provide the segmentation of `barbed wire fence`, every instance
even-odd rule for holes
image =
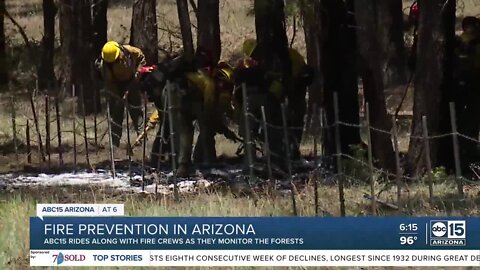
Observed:
[[[78,98],[84,99],[84,91],[73,87],[70,100],[62,100],[58,97],[46,95],[31,95],[28,108],[19,108],[16,97],[12,96],[8,101],[3,101],[3,108],[7,108],[10,113],[11,131],[14,158],[17,165],[26,165],[35,163],[33,156],[38,159],[37,163],[46,165],[48,170],[54,167],[60,168],[73,163],[73,169],[77,170],[83,161],[86,167],[95,170],[92,158],[102,154],[100,150],[108,148],[109,164],[102,168],[110,171],[113,178],[117,177],[117,156],[123,156],[128,162],[127,174],[131,180],[134,176],[133,169],[139,168],[141,177],[140,182],[144,191],[147,172],[157,172],[155,183],[157,188],[159,178],[171,178],[174,184],[174,197],[179,200],[176,157],[175,137],[179,135],[175,125],[173,116],[178,108],[172,102],[172,93],[174,84],[167,83],[164,92],[163,108],[156,108],[161,114],[162,124],[157,125],[162,129],[156,136],[160,136],[160,150],[150,154],[158,157],[157,166],[147,163],[147,151],[146,136],[143,141],[140,159],[133,151],[131,137],[131,124],[128,111],[134,106],[126,102],[126,96],[121,97],[104,93],[106,108],[106,112],[98,114],[96,106],[94,116],[87,119],[84,106],[77,108]],[[253,184],[260,178],[255,171],[257,162],[266,163],[267,180],[272,181],[275,188],[280,184],[287,186],[290,191],[292,203],[292,215],[298,215],[296,196],[298,192],[295,181],[300,176],[295,171],[290,151],[291,131],[303,129],[313,138],[313,145],[310,144],[314,165],[308,174],[313,182],[315,193],[315,213],[318,214],[318,189],[319,179],[328,173],[338,187],[339,208],[342,216],[346,215],[345,198],[345,181],[358,181],[355,176],[349,175],[345,167],[352,161],[368,173],[369,194],[364,197],[370,200],[372,213],[376,213],[378,199],[385,188],[377,190],[379,175],[394,179],[394,183],[389,183],[384,186],[396,185],[396,204],[391,206],[402,210],[402,192],[408,189],[407,182],[416,181],[420,178],[404,175],[400,164],[399,131],[396,120],[392,117],[393,130],[384,130],[371,126],[369,104],[364,105],[364,120],[359,124],[342,122],[339,117],[338,95],[334,92],[334,123],[328,123],[324,108],[315,108],[309,123],[301,127],[288,126],[288,104],[282,104],[281,111],[282,125],[277,125],[269,122],[265,112],[265,106],[261,106],[260,115],[256,115],[249,110],[246,86],[242,85],[243,101],[242,110],[245,129],[250,131],[252,123],[263,130],[263,142],[251,137],[251,133],[247,131],[244,141],[246,159],[248,166],[246,172],[249,186]],[[450,103],[451,133],[430,135],[427,126],[427,119],[424,115],[422,119],[423,136],[410,135],[410,139],[416,139],[424,141],[424,150],[423,157],[427,171],[425,177],[427,181],[429,203],[434,204],[434,179],[430,157],[430,145],[432,140],[451,138],[455,164],[455,179],[459,195],[464,196],[465,184],[477,184],[462,176],[460,159],[459,138],[479,144],[478,138],[473,138],[458,132],[455,113],[455,105]],[[372,145],[372,131],[390,136],[395,154],[395,174],[375,167]],[[347,153],[342,153],[340,130],[342,126],[366,131],[367,158],[363,159]],[[107,98],[122,99],[127,127],[112,120]],[[112,129],[114,125],[126,130],[126,150],[112,144]],[[282,146],[269,144],[268,128],[274,128],[283,132],[283,154],[274,150]],[[160,163],[167,159],[161,148],[166,144],[165,135],[170,139],[170,164],[173,174],[159,171]],[[331,133],[335,138],[335,154],[326,155],[322,143]],[[144,111],[144,132],[146,132],[149,105],[145,102],[136,108]],[[286,168],[277,168],[272,161],[272,157],[287,159]],[[334,160],[336,172],[329,171],[321,166],[327,160]],[[165,119],[169,120],[169,134],[165,134]],[[261,159],[257,155],[258,149],[257,142],[261,145]],[[281,177],[275,177],[274,172],[278,175],[278,171],[282,171]],[[445,176],[443,180],[452,179]]]

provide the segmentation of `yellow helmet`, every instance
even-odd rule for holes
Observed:
[[[113,41],[109,41],[103,46],[102,51],[102,58],[105,62],[110,63],[114,62],[119,56],[121,51],[120,46],[117,42]]]
[[[220,61],[217,66],[218,68],[216,74],[217,77],[224,80],[231,81],[233,80],[233,68],[227,63],[223,61]]]
[[[255,39],[246,39],[243,44],[243,51],[247,56],[251,57],[251,56],[257,45],[257,43]]]
[[[220,78],[228,81],[232,81],[233,79],[233,70],[228,68],[223,68],[219,70],[218,71],[218,75]]]

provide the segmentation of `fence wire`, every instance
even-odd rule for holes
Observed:
[[[96,152],[93,156],[99,155],[99,149],[112,148],[115,157],[124,155],[124,160],[129,160],[130,166],[141,167],[143,171],[157,171],[162,177],[166,177],[167,173],[156,170],[158,166],[154,166],[144,161],[143,156],[156,157],[160,159],[168,157],[169,154],[146,151],[141,150],[142,158],[138,159],[139,151],[134,152],[111,145],[104,146],[104,140],[113,141],[108,135],[108,128],[114,126],[125,129],[125,123],[116,123],[113,119],[102,113],[96,115],[96,123],[91,124],[91,118],[84,122],[82,113],[78,116],[74,110],[69,113],[67,108],[63,103],[57,116],[54,101],[45,109],[45,97],[38,96],[33,99],[34,108],[10,108],[11,113],[3,120],[12,122],[12,136],[22,143],[21,148],[30,148],[19,152],[17,144],[15,149],[17,157],[21,153],[24,157],[18,158],[17,164],[26,164],[32,162],[32,157],[36,154],[42,157],[53,154],[58,155],[62,154],[64,159],[73,153],[61,148],[74,148],[74,161],[79,162],[77,155],[89,152]],[[354,175],[350,175],[345,171],[332,171],[339,164],[335,164],[335,160],[341,160],[354,162],[363,170],[375,174],[364,178],[374,178],[396,179],[400,177],[403,190],[409,190],[408,183],[415,182],[429,177],[430,171],[426,175],[415,177],[405,175],[403,171],[399,172],[393,172],[370,165],[366,158],[360,158],[348,153],[333,153],[326,156],[324,146],[325,140],[334,136],[334,130],[343,127],[355,128],[363,132],[376,132],[394,138],[393,131],[371,126],[366,123],[349,123],[337,119],[328,124],[326,114],[313,114],[309,122],[301,126],[282,126],[265,121],[259,116],[247,111],[246,115],[247,121],[253,121],[261,129],[265,126],[281,130],[285,128],[290,132],[297,131],[304,131],[303,141],[309,139],[314,141],[315,145],[302,143],[298,145],[315,151],[313,158],[315,166],[309,168],[310,172],[321,170],[332,176],[329,178],[336,183],[342,178],[355,183],[369,180]],[[280,148],[290,148],[290,146],[280,145],[270,146],[267,154],[263,149],[266,142],[256,139],[240,142],[239,150],[243,147],[254,147],[254,164],[264,164],[265,155],[275,158],[280,158],[291,164],[296,160],[287,160],[284,153],[276,150]],[[456,131],[443,134],[429,134],[425,136],[407,135],[411,139],[426,140],[430,141],[439,139],[450,138],[454,141],[455,136],[473,143],[480,144],[480,140]],[[477,186],[478,182],[461,176],[458,180],[464,185]],[[168,109],[162,108],[155,108],[165,119],[172,112]],[[113,98],[125,102],[124,98],[109,93],[104,104],[109,107],[108,100]],[[169,142],[172,134],[164,134],[164,137],[158,138],[163,146]],[[480,166],[470,166],[471,170],[480,178]],[[434,181],[445,181],[452,180],[452,177],[436,177]],[[128,109],[150,109],[145,106],[134,106],[129,104]],[[325,168],[324,163],[330,159],[334,167]],[[97,143],[93,149],[89,149],[85,143],[91,144]],[[377,194],[372,194],[373,198],[380,196],[381,191]],[[3,104],[3,108],[9,108],[9,104]],[[144,125],[148,123],[148,118],[144,118]],[[125,130],[131,134],[131,126]],[[133,141],[129,141],[126,145],[133,145]],[[115,166],[115,160],[111,160],[111,165]],[[392,180],[384,186],[392,185]],[[65,102],[78,102],[73,99]],[[38,104],[38,99],[44,101]],[[57,126],[60,121],[60,131]],[[77,139],[72,142],[72,136]],[[162,127],[159,122],[157,128]],[[258,152],[262,158],[257,157]],[[127,117],[130,117],[127,109]],[[159,137],[158,133],[153,137]],[[53,147],[58,151],[52,151]],[[162,166],[166,162],[162,160]],[[288,176],[288,172],[282,173]],[[46,135],[47,130],[51,133]],[[28,139],[26,132],[29,132]],[[145,140],[150,136],[145,136]],[[75,126],[75,130],[71,127]]]

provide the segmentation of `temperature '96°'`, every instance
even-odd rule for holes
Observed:
[[[399,240],[401,245],[413,245],[418,239],[418,224],[416,223],[401,223],[399,226],[400,233]]]

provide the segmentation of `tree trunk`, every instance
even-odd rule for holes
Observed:
[[[395,86],[407,83],[407,69],[406,52],[404,43],[403,28],[403,11],[402,0],[390,0],[386,1],[376,0],[375,2],[379,10],[379,21],[378,23],[381,37],[383,37],[381,45],[382,45],[382,49],[386,55],[383,68],[385,71],[383,76],[384,84],[387,87]]]
[[[444,77],[441,89],[442,97],[439,120],[439,134],[447,134],[452,132],[451,127],[449,105],[450,102],[457,102],[457,86],[453,79],[454,69],[455,26],[455,9],[456,11],[455,1],[448,1],[453,3],[451,3],[444,8],[444,14],[442,19],[443,23],[442,29],[445,33],[445,42]],[[439,166],[443,166],[452,172],[454,169],[454,158],[452,140],[450,136],[449,137],[438,139],[436,155],[432,153],[434,165]],[[456,103],[457,119],[462,116],[458,114],[460,104]],[[470,119],[477,119],[477,117],[472,117],[472,115],[466,115],[465,118]],[[478,106],[477,100],[472,100],[474,106]],[[462,142],[463,138],[459,138],[461,150],[462,150]],[[461,132],[461,123],[459,126],[459,132]],[[469,147],[476,147],[474,144]],[[472,123],[477,125],[479,123]]]
[[[265,106],[266,114],[266,120],[272,125],[267,127],[268,139],[269,145],[275,145],[274,155],[272,157],[272,162],[286,169],[289,168],[287,146],[283,136],[291,136],[289,143],[290,150],[295,150],[295,152],[290,152],[291,156],[298,155],[296,149],[290,147],[293,141],[291,140],[293,134],[285,134],[282,128],[283,122],[281,103],[284,103],[286,97],[290,96],[293,84],[291,69],[291,62],[289,54],[288,39],[286,33],[284,9],[284,5],[283,0],[254,0],[255,23],[257,42],[257,47],[252,57],[256,59],[259,63],[260,68],[266,78],[265,83],[259,86],[260,92],[267,93],[266,100],[262,105]],[[281,96],[277,96],[268,91],[274,82],[281,82],[282,91]],[[287,125],[292,123],[291,112],[291,107],[297,106],[294,100],[286,109]],[[253,100],[250,104],[256,103]]]
[[[54,87],[56,79],[55,78],[53,58],[54,57],[55,35],[55,18],[57,10],[55,5],[54,0],[43,0],[43,13],[44,35],[42,39],[42,49],[40,63],[38,70],[38,86],[40,90],[51,89]]]
[[[146,59],[147,65],[156,64],[158,63],[158,34],[156,14],[156,0],[135,0],[133,6],[133,11],[131,28],[130,43],[132,45],[141,48],[145,55]]]
[[[198,28],[197,43],[197,47],[203,47],[209,49],[212,53],[214,63],[217,63],[219,61],[221,54],[220,24],[219,21],[219,0],[198,0]]]
[[[308,89],[308,100],[307,119],[307,123],[310,123],[312,115],[319,112],[312,111],[315,106],[318,109],[323,106],[322,76],[321,67],[321,31],[322,27],[321,22],[321,12],[320,5],[318,0],[312,1],[304,0],[300,2],[301,4],[301,9],[303,20],[304,31],[307,55],[307,64],[314,68],[314,80]]]
[[[93,24],[94,38],[93,45],[94,51],[99,55],[103,46],[107,41],[107,29],[108,25],[107,18],[108,4],[109,0],[102,0],[97,2],[93,7]]]
[[[189,15],[188,6],[187,0],[176,0],[180,27],[182,36],[182,40],[185,58],[188,62],[193,60],[194,50],[192,34],[191,29],[191,23]]]
[[[83,106],[82,102],[85,102],[85,114],[89,114],[95,111],[95,103],[98,102],[99,96],[94,94],[95,89],[93,76],[94,60],[96,55],[93,50],[93,43],[94,37],[93,32],[91,6],[90,0],[62,0],[61,5],[61,10],[64,19],[62,20],[63,38],[62,50],[65,66],[63,69],[66,88],[71,90],[73,85],[75,86],[75,95],[79,97],[81,92],[83,92],[84,100],[78,99],[78,109]],[[83,113],[80,109],[77,112]],[[98,99],[94,101],[94,97]]]
[[[77,52],[75,56],[75,83],[80,88],[76,88],[83,93],[84,100],[78,99],[80,109],[82,105],[81,102],[84,102],[85,111],[82,113],[89,114],[94,113],[95,96],[93,91],[95,91],[92,75],[93,75],[94,63],[95,55],[93,51],[93,42],[94,38],[93,31],[92,16],[90,0],[75,0],[79,2],[78,17],[79,30],[77,30],[78,35],[78,39],[81,43],[77,46]]]
[[[0,19],[0,92],[6,92],[8,89],[8,84],[9,80],[8,75],[7,56],[6,51],[5,34],[4,21],[4,16],[2,15]],[[5,0],[0,0],[0,14],[4,14],[5,10]]]
[[[369,103],[370,115],[370,125],[374,128],[390,131],[392,125],[391,121],[387,115],[384,92],[384,73],[383,64],[388,62],[388,54],[382,53],[384,35],[385,25],[376,17],[381,13],[380,4],[375,0],[355,0],[355,16],[357,24],[357,34],[360,59],[362,59],[363,81],[365,101]],[[390,135],[376,131],[372,131],[372,145],[374,157],[379,160],[380,167],[391,171],[395,171],[394,155]],[[379,1],[383,3],[388,1]]]
[[[94,34],[93,41],[93,48],[92,57],[99,57],[101,50],[103,46],[107,41],[107,30],[108,24],[107,20],[108,4],[108,0],[103,0],[98,2],[93,7],[93,30]],[[96,97],[97,106],[93,109],[98,113],[102,111],[100,91],[103,87],[103,82],[98,77],[96,71],[92,68],[92,78],[94,86],[93,92],[94,90],[93,96]]]
[[[72,87],[74,84],[74,61],[79,41],[77,36],[77,32],[79,28],[77,17],[78,3],[80,1],[74,0],[60,0],[60,19],[61,41],[61,48],[62,62],[63,64],[61,70],[60,78],[62,78],[64,84],[68,91],[71,91]]]
[[[255,0],[254,4],[255,16],[255,24],[258,47],[260,58],[260,65],[270,72],[281,73],[284,81],[287,82],[291,81],[291,66],[289,54],[288,39],[286,33],[284,10],[283,11],[284,5],[282,0]]]
[[[439,130],[440,117],[444,117],[441,112],[449,108],[441,105],[447,96],[445,94],[452,85],[451,74],[454,38],[455,6],[455,1],[447,1],[445,6],[445,0],[430,0],[428,1],[419,1],[420,16],[418,33],[417,60],[414,100],[412,129],[407,160],[407,172],[410,174],[417,174],[419,170],[424,168],[423,162],[420,162],[423,154],[423,140],[418,137],[422,137],[422,116],[427,116],[429,133],[433,135],[438,134]],[[430,140],[432,161],[435,164],[439,145],[437,140]],[[443,118],[441,122],[446,122],[450,118]],[[448,147],[448,143],[444,146]]]
[[[355,29],[349,26],[354,24],[353,18],[347,14],[352,10],[352,4],[350,1],[346,6],[342,1],[332,0],[321,1],[322,9],[326,14],[322,19],[322,34],[324,37],[321,50],[322,71],[324,80],[324,102],[329,126],[334,123],[333,93],[338,92],[339,112],[340,121],[355,125],[359,125],[358,75],[357,77],[356,62],[357,52],[355,34]],[[340,140],[342,153],[351,153],[350,145],[361,144],[360,135],[358,127],[350,127],[342,125],[340,129]],[[326,155],[331,155],[336,153],[334,135],[334,129],[330,128],[328,133],[325,147]]]

